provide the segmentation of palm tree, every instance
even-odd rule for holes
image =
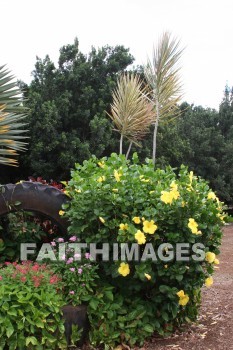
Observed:
[[[22,140],[25,140],[27,136],[23,135],[26,131],[24,128],[25,124],[21,121],[26,117],[26,109],[23,105],[22,93],[13,79],[14,78],[6,68],[5,70],[5,66],[0,66],[0,164],[15,166],[17,166],[17,160],[10,157],[15,156],[19,154],[16,152],[25,150],[26,143]]]
[[[171,117],[177,116],[179,110],[177,105],[180,101],[182,97],[182,86],[179,75],[180,68],[178,65],[183,49],[179,49],[179,41],[175,38],[171,38],[171,34],[169,32],[165,32],[162,36],[158,44],[157,48],[153,50],[152,62],[148,60],[147,64],[144,68],[144,73],[148,84],[151,89],[151,99],[154,105],[155,111],[153,143],[153,161],[155,164],[156,152],[156,144],[158,125],[161,120],[170,120]]]
[[[128,73],[125,73],[118,78],[116,89],[112,92],[113,102],[111,105],[111,114],[108,114],[115,125],[116,129],[120,134],[120,155],[123,151],[123,138],[125,137],[130,142],[128,151],[126,157],[128,156],[131,147],[133,143],[139,146],[139,141],[149,132],[149,128],[154,119],[153,103],[149,102],[147,97],[148,93],[147,87],[143,87],[143,83],[137,75]]]

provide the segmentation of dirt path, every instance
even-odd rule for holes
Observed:
[[[202,304],[199,318],[197,323],[187,327],[183,333],[177,333],[167,339],[163,339],[156,337],[154,338],[140,350],[167,350],[171,349],[180,350],[233,350],[233,224],[224,227],[224,234],[221,249],[221,253],[219,257],[220,261],[219,269],[216,269],[214,276],[214,285],[210,288],[203,288],[202,299]]]

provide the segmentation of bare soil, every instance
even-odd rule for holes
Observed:
[[[181,331],[177,332],[168,338],[153,337],[150,341],[146,343],[144,347],[136,350],[190,350],[233,350],[233,259],[233,224],[224,227],[224,234],[221,249],[221,253],[219,257],[220,263],[214,274],[214,284],[209,288],[204,287],[202,293],[202,302],[198,320],[195,324],[188,325]]]

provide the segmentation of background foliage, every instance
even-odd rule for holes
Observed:
[[[107,156],[118,150],[119,142],[117,133],[112,130],[113,126],[105,111],[110,111],[112,89],[116,87],[117,77],[125,70],[138,71],[143,79],[142,67],[132,68],[134,59],[127,49],[122,46],[111,47],[107,46],[99,49],[93,48],[87,56],[80,52],[77,38],[74,43],[61,47],[58,66],[57,68],[47,55],[44,59],[37,58],[32,80],[29,85],[20,82],[20,87],[24,89],[24,93],[27,100],[26,104],[31,110],[28,118],[30,139],[29,150],[19,157],[20,168],[13,170],[0,164],[0,183],[6,183],[28,178],[28,176],[42,176],[47,179],[66,180],[70,179],[70,170],[76,162],[82,162],[93,154],[98,157]],[[159,123],[157,139],[157,154],[156,167],[163,167],[169,164],[175,166],[186,165],[210,182],[211,187],[217,192],[221,199],[229,203],[233,202],[232,166],[233,108],[232,90],[226,87],[219,111],[199,106],[195,106],[184,103],[179,106],[181,114],[170,123]],[[142,142],[142,148],[137,150],[141,161],[152,157],[152,137],[153,129]],[[133,145],[132,152],[137,149]]]

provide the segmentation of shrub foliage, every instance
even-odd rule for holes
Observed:
[[[123,157],[112,153],[111,157],[99,160],[94,156],[82,165],[77,164],[66,189],[72,199],[71,203],[64,206],[64,211],[70,222],[69,233],[76,236],[82,242],[102,244],[110,243],[110,261],[104,261],[99,256],[99,284],[94,295],[85,296],[82,300],[89,301],[89,315],[91,322],[90,338],[93,345],[104,343],[106,348],[123,342],[132,345],[136,343],[142,344],[145,338],[156,332],[163,335],[169,333],[178,325],[196,318],[200,301],[200,292],[203,285],[210,286],[213,281],[211,276],[218,261],[217,256],[221,239],[221,228],[224,218],[222,211],[223,206],[204,180],[195,176],[184,165],[178,170],[169,167],[165,170],[155,169],[150,159],[144,164],[139,163],[137,155],[133,156],[132,163]],[[126,244],[138,243],[139,261],[131,261],[127,255],[122,257],[120,253],[113,258],[114,243]],[[186,261],[179,261],[176,243],[187,243],[190,247]],[[142,258],[154,250],[156,259]],[[195,251],[193,244],[203,244],[199,251]],[[201,259],[194,260],[193,255]]]

